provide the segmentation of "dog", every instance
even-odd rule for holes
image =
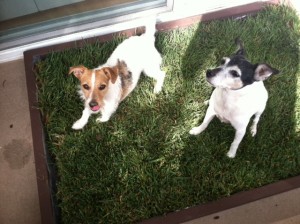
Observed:
[[[257,64],[253,64],[246,59],[246,52],[240,39],[235,40],[239,48],[233,56],[223,58],[219,67],[206,71],[206,78],[209,84],[215,88],[208,102],[209,104],[207,111],[202,124],[200,126],[192,128],[189,132],[192,135],[197,135],[205,130],[212,119],[216,116],[223,122],[230,123],[235,129],[235,136],[233,141],[227,154],[228,158],[234,158],[239,145],[245,134],[247,126],[252,116],[254,115],[253,123],[250,130],[253,137],[257,134],[257,125],[264,110],[268,99],[268,93],[262,82],[271,76],[279,73],[278,70],[265,63]]]
[[[96,122],[104,122],[108,121],[113,113],[117,110],[118,106],[133,90],[136,86],[142,72],[146,75],[155,79],[156,83],[154,89],[154,93],[159,93],[162,88],[165,76],[165,72],[161,70],[162,57],[155,47],[155,38],[156,26],[154,18],[145,26],[146,30],[145,33],[139,36],[133,36],[123,41],[113,52],[106,62],[98,67],[93,69],[89,69],[82,65],[69,68],[69,74],[74,74],[76,78],[78,78],[81,84],[79,90],[79,94],[84,102],[84,109],[81,118],[74,123],[72,128],[76,130],[82,129],[87,124],[89,117],[93,114],[101,113],[102,116],[97,118]]]

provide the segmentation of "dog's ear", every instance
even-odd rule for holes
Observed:
[[[238,37],[237,39],[236,37],[235,42],[238,47],[238,49],[235,54],[238,55],[246,56],[246,52],[244,48],[243,43]]]
[[[118,67],[116,66],[112,67],[104,67],[103,70],[106,76],[110,78],[111,82],[114,84],[116,82],[118,75]]]
[[[279,73],[279,70],[276,69],[271,67],[270,65],[266,64],[256,64],[255,72],[254,77],[255,80],[258,81],[263,81],[270,77],[271,75],[275,75]]]
[[[85,66],[81,65],[78,66],[70,67],[69,72],[69,74],[73,73],[75,77],[76,77],[80,80],[81,77],[87,69]]]

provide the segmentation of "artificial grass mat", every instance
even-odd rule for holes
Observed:
[[[196,24],[186,28],[157,33],[156,45],[163,57],[163,68],[167,73],[162,92],[156,96],[153,92],[154,81],[150,78],[142,76],[137,87],[125,101],[121,103],[117,111],[108,122],[97,124],[95,115],[91,117],[86,127],[80,131],[71,130],[72,123],[80,118],[83,106],[77,94],[78,79],[67,75],[69,67],[81,64],[93,68],[104,62],[123,38],[119,37],[109,42],[90,44],[80,48],[51,53],[37,64],[36,78],[37,76],[39,106],[42,113],[46,135],[47,148],[54,159],[58,174],[56,195],[61,213],[61,222],[66,223],[132,223],[177,210],[229,196],[237,192],[256,188],[283,179],[300,174],[300,115],[299,48],[299,21],[294,11],[284,6],[271,6],[260,12],[255,16],[241,20],[229,19]],[[189,136],[188,131],[203,120],[207,106],[202,103],[210,97],[212,89],[205,80],[205,71],[209,68],[219,65],[220,59],[235,52],[236,48],[233,40],[239,36],[244,43],[248,58],[253,63],[266,62],[282,72],[278,75],[274,76],[264,82],[269,93],[268,103],[259,123],[257,136],[252,138],[248,129],[234,159],[227,158],[226,154],[234,137],[234,129],[215,118],[204,132],[197,136]]]

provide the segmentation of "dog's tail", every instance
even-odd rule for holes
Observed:
[[[145,26],[145,33],[144,35],[148,37],[153,38],[154,41],[154,36],[156,32],[156,16],[151,16],[147,18],[146,17]]]

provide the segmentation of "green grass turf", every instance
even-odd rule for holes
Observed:
[[[153,94],[154,81],[150,78],[143,76],[134,92],[120,105],[117,111],[107,123],[96,124],[96,116],[92,117],[83,131],[75,131],[71,129],[73,122],[80,118],[83,106],[77,94],[78,79],[67,75],[70,66],[82,64],[88,67],[94,67],[104,62],[123,38],[118,38],[106,43],[87,44],[83,48],[48,54],[46,59],[38,63],[37,79],[39,87],[38,97],[46,131],[46,144],[55,161],[58,172],[57,195],[62,214],[62,223],[131,223],[180,209],[226,197],[235,193],[259,187],[286,178],[300,174],[300,123],[299,38],[299,21],[294,11],[288,8],[280,6],[267,8],[256,16],[241,20],[228,19],[197,24],[189,27],[166,32],[157,33],[156,45],[163,56],[163,68],[167,73],[162,93],[158,95]],[[248,130],[239,148],[235,159],[226,158],[226,154],[234,137],[234,129],[215,118],[205,132],[196,137],[188,134],[189,129],[202,122],[207,106],[202,103],[208,99],[212,91],[205,79],[205,70],[217,65],[222,57],[231,55],[236,49],[234,39],[239,36],[244,42],[249,58],[253,63],[266,62],[281,71],[280,75],[272,77],[265,82],[270,96],[266,109],[259,123],[257,136],[253,139]]]

